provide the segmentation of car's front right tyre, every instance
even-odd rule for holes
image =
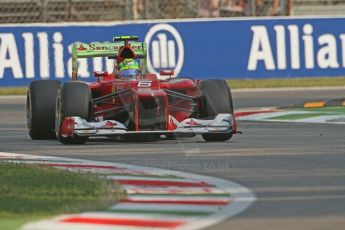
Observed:
[[[61,127],[65,118],[68,117],[80,117],[84,120],[89,121],[91,117],[91,105],[92,107],[91,98],[91,92],[87,84],[82,82],[68,82],[63,84],[61,88],[58,91],[56,101],[55,129],[56,136],[59,141],[64,144],[84,144],[88,139],[88,137],[82,137],[75,134],[66,137],[62,135],[61,131]]]
[[[26,112],[28,133],[32,140],[38,140],[51,139],[55,138],[54,128],[55,122],[55,104],[56,100],[57,92],[60,87],[61,83],[55,80],[37,80],[31,82],[28,88],[27,95]]]

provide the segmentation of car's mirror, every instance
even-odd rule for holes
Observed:
[[[94,71],[94,77],[103,77],[108,75],[108,71]]]
[[[160,73],[161,76],[170,76],[170,77],[174,75],[174,70],[161,70]]]

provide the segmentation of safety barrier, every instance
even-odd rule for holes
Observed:
[[[148,43],[149,52],[148,57],[148,71],[157,73],[162,69],[174,69],[178,75],[203,79],[208,78],[247,79],[274,78],[324,76],[344,76],[345,62],[345,17],[337,18],[278,18],[252,19],[233,19],[161,21],[152,21],[95,24],[89,23],[69,24],[0,25],[0,86],[20,86],[27,85],[32,79],[58,79],[66,82],[71,76],[71,43],[78,41],[88,42],[97,41],[110,41],[114,35],[137,35]],[[108,60],[101,58],[96,58],[92,60],[79,60],[79,79],[87,81],[94,81],[92,74],[94,70],[107,69],[112,72],[113,60]]]

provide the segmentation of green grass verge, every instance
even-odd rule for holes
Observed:
[[[86,174],[74,173],[49,167],[44,167],[35,165],[0,163],[0,229],[8,229],[6,230],[16,229],[21,225],[26,222],[63,213],[71,213],[84,211],[101,210],[105,210],[112,204],[122,195],[112,182],[90,174]]]
[[[345,86],[345,77],[326,77],[324,78],[297,78],[291,79],[293,78],[281,79],[266,79],[254,80],[250,79],[246,80],[227,80],[232,89],[251,88],[270,88],[293,87],[316,87]]]
[[[0,88],[0,96],[17,95],[26,95],[27,89],[27,87],[20,87],[16,88],[12,87],[2,87],[4,88]]]
[[[314,117],[318,117],[326,114],[322,113],[304,113],[302,114],[291,114],[279,116],[269,118],[269,120],[294,120],[305,119]]]
[[[297,108],[292,110],[300,111],[317,112],[323,113],[328,114],[326,113],[335,114],[345,114],[345,106],[326,106],[328,107],[316,108]]]
[[[241,80],[227,80],[232,89],[255,88],[271,88],[294,87],[310,87],[341,86],[345,86],[345,77],[326,77],[324,78],[299,78],[291,79],[293,78],[279,79],[263,79],[255,80],[251,79]],[[14,88],[10,87],[4,87],[0,89],[0,96],[11,95],[25,95],[27,88],[25,87]]]
[[[330,107],[314,108],[297,108],[289,110],[290,111],[296,111],[298,112],[305,111],[309,113],[300,113],[292,114],[277,116],[269,118],[271,120],[294,120],[303,119],[321,116],[326,115],[344,115],[345,113],[345,106],[328,106]]]
[[[25,215],[9,218],[1,218],[0,221],[0,229],[9,230],[16,230],[18,229],[26,223],[33,221],[36,221],[42,219],[52,217],[49,215],[41,215],[37,214],[36,216],[34,215],[28,216],[30,215]]]

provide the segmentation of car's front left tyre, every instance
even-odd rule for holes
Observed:
[[[234,115],[232,96],[230,88],[225,80],[221,79],[213,79],[209,80],[205,80],[200,82],[199,91],[199,95],[201,100],[200,119],[214,119],[217,115],[222,113]],[[202,134],[203,139],[208,142],[223,142],[231,139],[232,135],[232,132],[228,133],[210,133]]]

